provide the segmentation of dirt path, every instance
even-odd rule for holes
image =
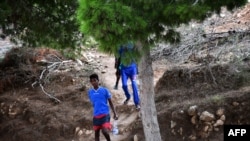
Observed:
[[[125,100],[125,96],[123,91],[122,88],[121,80],[120,80],[118,88],[118,90],[113,89],[116,79],[115,73],[114,62],[115,61],[114,57],[106,54],[95,52],[98,54],[100,63],[103,67],[104,68],[103,70],[99,70],[98,73],[100,74],[101,80],[101,84],[105,86],[109,89],[112,94],[112,99],[114,104],[116,105],[119,118],[117,122],[118,123],[119,133],[118,135],[113,135],[111,132],[111,139],[115,141],[121,141],[127,138],[129,133],[129,129],[134,122],[137,121],[141,121],[140,117],[139,112],[135,110],[135,107],[133,102],[132,97],[128,104],[129,105],[123,105],[123,101]],[[166,69],[166,67],[157,63],[155,63],[159,65],[153,65],[154,73],[154,83],[155,85],[157,81],[162,75]],[[129,81],[128,80],[129,90],[131,93],[132,91],[131,86]],[[112,118],[111,120],[112,124],[114,121]]]
[[[132,100],[129,101],[128,105],[123,105],[123,101],[125,100],[125,96],[123,91],[122,88],[121,79],[119,82],[118,90],[113,89],[116,79],[115,73],[116,71],[114,67],[114,57],[106,54],[100,53],[98,53],[100,58],[100,63],[104,68],[104,70],[100,70],[101,84],[107,87],[110,91],[112,95],[112,99],[115,106],[116,106],[119,117],[118,121],[117,119],[117,123],[119,130],[119,134],[117,135],[113,135],[111,132],[111,139],[115,141],[121,141],[127,138],[127,137],[129,133],[127,130],[127,129],[138,117],[138,113],[135,109],[134,111],[134,105]],[[115,122],[113,121],[115,120],[111,119],[111,123]],[[105,140],[102,136],[102,140],[105,141]]]

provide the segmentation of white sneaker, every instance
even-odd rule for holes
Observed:
[[[140,105],[136,105],[136,110],[140,111],[141,108]]]

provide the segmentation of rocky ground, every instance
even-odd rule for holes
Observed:
[[[250,96],[249,77],[250,67],[249,56],[250,52],[248,47],[249,41],[248,28],[249,17],[249,6],[246,7],[239,9],[232,13],[225,11],[220,15],[214,15],[203,23],[199,23],[193,22],[189,29],[184,26],[179,28],[183,33],[183,41],[185,43],[176,44],[174,49],[171,45],[161,44],[157,45],[152,51],[155,87],[155,99],[161,133],[163,141],[223,141],[223,124],[250,124],[250,105],[249,100]],[[119,116],[118,124],[119,130],[119,135],[111,135],[113,141],[130,141],[136,138],[140,141],[145,140],[140,115],[135,109],[132,101],[126,106],[122,104],[124,97],[121,87],[121,82],[118,90],[113,89],[115,80],[114,57],[109,55],[98,52],[95,48],[84,49],[81,53],[81,58],[74,60],[67,59],[55,50],[42,48],[34,49],[26,49],[18,48],[12,50],[2,62],[0,68],[0,140],[13,141],[90,141],[95,137],[92,128],[92,108],[87,97],[87,91],[90,86],[88,80],[88,76],[94,72],[98,73],[101,77],[101,84],[109,88],[113,96],[113,100],[117,108]],[[3,44],[9,43],[4,40]]]

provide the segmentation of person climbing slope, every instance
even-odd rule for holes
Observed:
[[[111,130],[110,115],[109,105],[112,110],[115,121],[116,119],[117,121],[118,117],[112,101],[111,99],[111,95],[108,89],[99,85],[99,78],[97,74],[93,74],[89,76],[90,82],[93,87],[94,88],[89,89],[88,92],[88,96],[93,106],[93,126],[95,133],[95,141],[100,141],[100,131],[102,131],[102,132],[105,137],[107,141],[111,141],[109,133]]]
[[[122,82],[122,87],[126,97],[126,99],[124,102],[125,106],[128,103],[131,97],[130,93],[129,93],[127,81],[130,79],[132,87],[133,93],[133,98],[135,106],[137,110],[140,110],[140,102],[139,93],[137,85],[137,73],[138,75],[137,65],[135,59],[133,58],[133,54],[134,44],[130,42],[126,44],[120,46],[119,51],[119,56],[121,60],[120,67],[120,71]]]

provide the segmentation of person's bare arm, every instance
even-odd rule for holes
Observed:
[[[117,120],[118,118],[118,116],[116,112],[115,108],[111,99],[111,98],[108,99],[109,103],[109,104],[112,110],[114,115],[114,119]]]

